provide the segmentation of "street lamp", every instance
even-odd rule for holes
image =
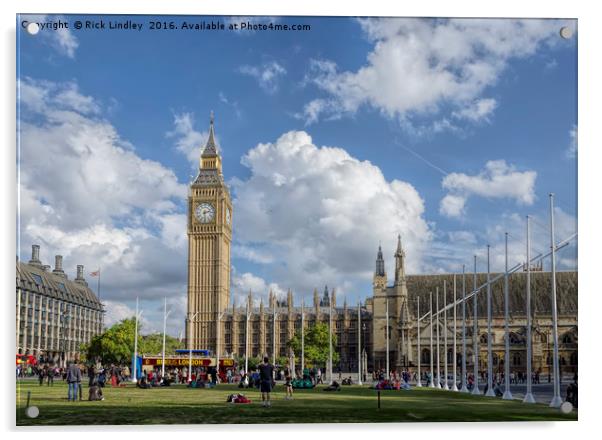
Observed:
[[[164,309],[164,317],[163,334],[162,355],[162,362],[161,377],[164,382],[165,370],[165,357],[166,335],[166,325],[168,316],[171,312],[171,310],[167,311],[167,299],[165,296]]]
[[[197,316],[198,316],[199,312],[198,311],[193,314],[191,312],[189,313],[188,324],[189,336],[188,340],[189,350],[189,368],[187,381],[189,384],[192,380],[192,327],[192,323]]]
[[[138,362],[137,358],[138,352],[138,322],[142,314],[142,311],[139,311],[139,300],[137,296],[136,300],[136,304],[135,327],[134,355],[133,364],[133,369],[132,382],[137,384],[137,370]]]

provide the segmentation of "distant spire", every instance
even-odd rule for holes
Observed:
[[[401,241],[401,236],[402,235],[398,234],[398,239],[397,248],[395,256],[399,256],[403,255],[403,251]]]
[[[375,275],[378,276],[385,276],[385,268],[383,255],[381,245],[380,247],[380,243],[377,254],[376,265]]]
[[[202,154],[202,156],[213,156],[217,155],[217,145],[215,140],[214,127],[214,114],[211,110],[210,119],[210,125],[208,138]]]

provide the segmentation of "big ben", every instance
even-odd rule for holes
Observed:
[[[232,205],[229,192],[223,178],[221,158],[218,146],[215,140],[213,114],[210,123],[208,139],[201,153],[198,175],[189,187],[188,208],[188,311],[186,323],[186,334],[188,345],[194,349],[208,349],[215,352],[218,346],[217,342],[219,315],[228,308],[230,297],[230,256],[232,233]]]

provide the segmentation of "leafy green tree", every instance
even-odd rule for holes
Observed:
[[[327,324],[323,323],[318,323],[311,327],[306,327],[304,335],[304,354],[306,362],[316,365],[327,366],[329,355],[329,329]],[[293,338],[288,341],[287,346],[293,349],[294,353],[299,356],[301,352],[301,334],[296,334]],[[339,354],[336,350],[337,344],[337,338],[335,332],[332,335],[332,345],[333,349],[332,358],[333,366],[339,362]]]
[[[134,348],[135,318],[128,318],[114,325],[100,334],[93,337],[87,346],[86,353],[86,358],[90,360],[95,359],[99,359],[104,363],[126,363],[130,361]]]
[[[123,320],[91,339],[90,343],[84,346],[85,358],[89,360],[99,359],[104,363],[123,363],[127,364],[131,361],[134,350],[135,326],[135,318],[131,317]],[[155,355],[162,353],[162,334],[158,333],[149,335],[140,335],[141,327],[139,322],[138,353],[143,354],[151,354]],[[182,347],[183,344],[179,342],[177,338],[166,336],[166,355],[175,354],[175,350]]]
[[[153,333],[155,334],[145,335],[139,337],[139,353],[153,355],[161,354],[163,346],[163,333]],[[185,348],[183,343],[176,338],[166,334],[165,353],[167,355],[172,355],[176,354],[176,349],[180,349]]]

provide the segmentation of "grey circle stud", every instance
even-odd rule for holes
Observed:
[[[26,28],[27,32],[31,35],[36,35],[39,31],[40,29],[38,24],[34,22],[29,22]]]
[[[572,36],[572,31],[569,27],[565,26],[560,29],[560,36],[564,39],[570,39]]]
[[[26,413],[27,417],[32,418],[37,418],[39,414],[39,410],[37,406],[30,406],[26,408]]]
[[[573,406],[570,402],[566,401],[562,403],[560,407],[560,411],[565,414],[567,414],[571,412],[573,408]]]

